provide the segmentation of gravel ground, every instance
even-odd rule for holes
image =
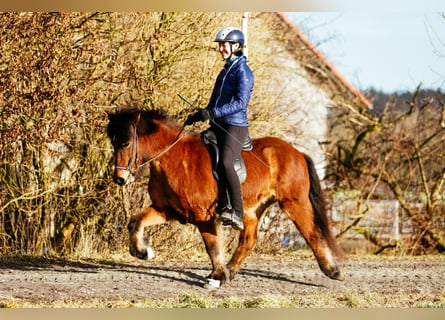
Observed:
[[[210,272],[210,263],[203,261],[160,261],[156,260],[142,261],[130,259],[87,259],[71,260],[29,257],[0,257],[0,301],[13,301],[38,305],[44,302],[50,304],[59,301],[123,301],[156,300],[175,299],[182,294],[196,294],[216,299],[239,298],[245,299],[263,296],[273,296],[343,294],[351,293],[392,297],[398,293],[406,297],[426,296],[445,305],[445,256],[436,256],[377,259],[371,256],[354,257],[340,266],[347,280],[341,282],[332,280],[322,274],[314,258],[310,255],[260,256],[254,255],[249,257],[234,280],[218,289],[210,290],[203,287],[205,278]]]

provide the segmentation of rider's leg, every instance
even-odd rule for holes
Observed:
[[[224,142],[222,146],[221,159],[221,166],[220,170],[223,180],[226,184],[230,200],[233,210],[233,214],[237,215],[231,219],[237,219],[237,228],[242,230],[243,209],[242,196],[239,178],[234,167],[235,160],[239,157],[242,149],[242,143],[247,138],[248,132],[248,127],[231,126],[227,126],[227,132],[225,132]]]

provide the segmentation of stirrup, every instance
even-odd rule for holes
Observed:
[[[222,224],[225,225],[230,225],[232,224],[232,220],[233,210],[231,209],[229,210],[227,210],[221,213],[220,218]]]
[[[233,209],[232,210],[223,212],[220,217],[220,218],[222,225],[230,225],[236,230],[244,230],[244,228],[243,219],[237,215]]]
[[[223,213],[229,212],[229,214],[233,210],[230,204],[226,204],[226,205],[220,208],[216,208],[216,213],[220,215],[225,214]]]

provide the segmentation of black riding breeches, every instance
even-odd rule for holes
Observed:
[[[211,128],[213,129],[217,137],[218,146],[220,153],[220,160],[217,169],[219,180],[218,189],[219,187],[219,198],[225,198],[227,193],[231,204],[236,214],[242,217],[243,213],[242,197],[240,183],[238,176],[234,167],[235,161],[240,155],[244,141],[247,139],[248,133],[248,127],[234,126],[225,124],[222,128],[216,127]]]

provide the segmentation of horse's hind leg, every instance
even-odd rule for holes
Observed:
[[[328,238],[317,225],[314,217],[314,213],[309,199],[305,200],[289,200],[280,202],[280,206],[283,211],[286,212],[308,244],[312,250],[323,273],[332,279],[339,280],[344,280],[335,260],[333,253],[330,247]]]
[[[216,224],[216,222],[214,219],[209,221],[196,223],[204,242],[206,250],[210,258],[212,264],[213,270],[207,278],[208,283],[212,286],[217,287],[221,284],[225,283],[229,277],[228,272],[224,264],[224,258],[219,231],[220,226]],[[219,281],[219,283],[215,282],[209,279],[211,279]]]
[[[238,245],[230,261],[227,266],[229,270],[230,274],[230,281],[234,278],[236,274],[239,270],[241,265],[251,251],[257,240],[257,227],[259,221],[254,209],[246,210],[244,214],[244,230],[240,232],[239,240]]]
[[[161,224],[167,221],[165,215],[151,207],[149,207],[141,212],[133,215],[130,219],[128,226],[130,245],[130,253],[131,255],[140,259],[149,259],[154,257],[154,253],[151,247],[148,247],[143,238],[144,228],[151,225]]]

